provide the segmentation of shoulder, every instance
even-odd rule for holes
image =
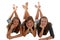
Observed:
[[[52,27],[52,23],[50,22],[48,22],[48,25],[47,25],[50,30]]]
[[[50,23],[49,21],[47,25],[52,25],[51,21]]]

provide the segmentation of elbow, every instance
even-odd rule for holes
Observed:
[[[41,37],[43,36],[38,36]]]
[[[8,34],[7,37],[9,40]]]
[[[25,36],[27,35],[23,32],[22,36],[26,37]]]
[[[11,39],[13,38],[9,35],[7,35],[8,40],[9,39]]]
[[[52,36],[51,34],[52,39],[56,38],[55,37],[54,33]]]
[[[37,35],[40,37],[42,37],[42,35]]]
[[[33,36],[36,37],[36,29],[33,33],[32,31]]]
[[[9,40],[9,35],[8,34],[6,35]]]
[[[34,37],[36,37],[36,33],[35,31]]]
[[[50,39],[54,39],[55,36],[53,35],[54,36],[50,36]]]
[[[23,34],[24,38],[26,35],[27,34]]]
[[[53,40],[55,36],[52,36],[52,38]]]
[[[54,35],[52,38],[54,39]]]
[[[42,37],[42,35],[40,34],[37,36]]]
[[[10,36],[7,35],[7,38],[10,39]]]
[[[34,37],[36,37],[36,34],[33,34]]]

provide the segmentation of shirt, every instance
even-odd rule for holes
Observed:
[[[43,35],[45,35],[49,32],[48,31],[50,32],[50,37],[51,35],[53,39],[54,37],[54,33],[52,27],[52,25],[49,21],[48,23],[44,29]],[[43,29],[39,26],[38,25],[37,23],[37,27],[36,27],[38,32],[38,36],[41,31]]]

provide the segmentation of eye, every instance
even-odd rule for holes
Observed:
[[[40,21],[43,22],[45,21]]]
[[[31,23],[31,22],[30,21],[30,23]]]

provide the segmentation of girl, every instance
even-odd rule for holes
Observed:
[[[7,38],[10,39],[22,36],[22,27],[19,25],[21,25],[20,18],[19,20],[15,7],[14,9],[13,7],[14,11],[13,13],[9,19],[10,19],[10,21],[7,27],[8,31],[7,32]],[[14,32],[16,33],[20,32],[20,34],[14,36],[10,36],[12,35],[10,34]],[[11,21],[11,17],[12,17],[15,12],[15,16]]]
[[[52,28],[52,24],[49,22],[48,21],[47,17],[43,16],[41,10],[40,9],[40,5],[38,1],[38,6],[35,5],[36,8],[39,8],[37,10],[37,14],[35,18],[36,20],[37,27],[36,27],[38,32],[38,36],[41,37],[43,36],[41,35],[45,35],[49,32],[48,31],[50,32],[50,36],[49,37],[40,39],[41,40],[46,40],[54,38],[54,33]],[[40,11],[40,18],[42,19],[38,20],[39,14],[39,13]]]
[[[40,40],[47,40],[55,38],[54,37],[54,33],[52,28],[52,24],[49,22],[48,21],[47,17],[43,16],[44,17],[40,17],[42,18],[40,19],[38,24],[37,25],[38,36],[41,37],[43,36],[41,35],[47,35],[48,31],[50,32],[50,36],[45,38],[41,38]]]
[[[35,38],[36,35],[36,28],[35,27],[33,18],[30,16],[25,20],[25,22],[23,24],[23,36],[26,36],[30,31]]]

